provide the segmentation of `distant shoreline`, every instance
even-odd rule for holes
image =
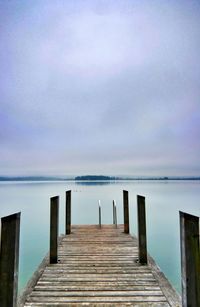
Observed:
[[[7,176],[0,176],[0,181],[8,181],[6,182],[13,181],[72,181],[79,182],[83,181],[92,182],[90,181],[99,182],[104,182],[129,181],[152,181],[156,180],[161,181],[185,180],[200,180],[200,177],[191,177],[193,176],[185,177],[174,177],[167,176],[159,177],[130,177],[123,177],[105,176],[88,175],[84,176],[80,176],[68,178],[55,177],[35,176],[15,176],[17,177],[11,176],[13,177]]]

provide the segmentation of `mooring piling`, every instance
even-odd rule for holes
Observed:
[[[101,229],[101,202],[99,199],[98,204],[99,218],[99,226]]]
[[[128,234],[129,232],[129,204],[128,195],[128,191],[124,190],[123,191],[123,201],[124,217],[124,232]]]
[[[57,263],[58,259],[57,248],[58,250],[58,241],[59,223],[59,196],[55,196],[55,197],[50,198],[50,263]]]
[[[71,233],[71,190],[67,191],[66,192],[66,225],[65,234],[67,235]]]
[[[138,221],[138,235],[139,253],[139,262],[142,264],[147,264],[147,247],[146,228],[146,218],[145,201],[145,197],[143,196],[137,195],[137,203]]]
[[[182,281],[182,307],[195,306],[200,306],[200,254],[199,237],[200,239],[199,232],[199,217],[182,212],[179,212],[180,222],[180,230],[181,252],[181,259]]]
[[[20,223],[20,220],[21,212],[1,218],[1,238],[0,261],[0,307],[17,307],[18,278],[19,254]]]

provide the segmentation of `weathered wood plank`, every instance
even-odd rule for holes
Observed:
[[[134,290],[143,291],[156,291],[161,289],[159,288],[161,287],[152,285],[153,286],[144,285],[146,286],[136,285],[117,285],[113,283],[110,285],[105,283],[104,285],[100,286],[99,284],[97,285],[86,286],[86,285],[82,283],[82,285],[73,285],[69,284],[67,287],[65,282],[65,284],[60,284],[48,282],[44,283],[38,283],[36,287],[35,288],[36,291],[82,291],[113,291],[113,287],[114,285],[116,291],[136,291]]]
[[[140,274],[143,273],[150,273],[150,270],[148,269],[141,269],[140,271],[140,268],[129,268],[131,269],[122,268],[121,270],[117,268],[115,269],[110,269],[109,266],[108,266],[103,269],[98,268],[93,266],[95,268],[85,268],[77,267],[77,269],[71,269],[70,267],[57,269],[53,268],[48,268],[50,269],[45,270],[44,274],[60,274],[60,273],[64,274],[68,273],[69,274],[93,274],[91,273],[100,274],[123,274],[127,272],[130,274],[135,274],[140,272]]]
[[[56,302],[57,303],[63,302],[70,303],[68,302],[75,303],[99,303],[97,302],[104,303],[113,303],[118,302],[116,303],[123,302],[135,302],[133,303],[139,302],[143,302],[141,303],[148,302],[154,303],[156,302],[160,303],[163,302],[167,302],[165,297],[163,296],[142,296],[134,296],[120,297],[122,296],[114,297],[110,296],[102,297],[69,297],[67,298],[62,296],[58,297],[39,297],[33,296],[35,297],[29,297],[28,302],[34,303],[39,302],[43,302],[43,304]]]
[[[122,224],[117,229],[114,225],[108,226],[102,225],[101,229],[97,226],[78,226],[72,227],[70,236],[65,236],[59,245],[58,254],[58,264],[46,265],[43,272],[33,290],[27,297],[25,305],[19,306],[44,306],[110,306],[171,306],[181,306],[181,304],[168,303],[168,298],[157,278],[153,264],[150,262],[150,266],[143,266],[138,263],[138,241],[125,233]]]
[[[56,298],[61,296],[62,297],[102,297],[106,296],[113,297],[119,296],[120,297],[135,296],[139,296],[143,297],[147,296],[158,297],[156,296],[163,297],[163,294],[161,290],[141,290],[143,291],[138,290],[130,291],[132,290],[121,291],[117,290],[113,291],[115,290],[108,291],[110,290],[104,291],[90,291],[92,290],[84,291],[80,291],[80,289],[77,290],[79,291],[62,291],[64,290],[56,291],[48,291],[50,290],[45,291],[39,290],[41,291],[34,291],[34,293],[29,297],[56,297]]]
[[[52,303],[45,303],[45,306],[50,306],[50,307],[54,306],[61,307],[65,306],[66,307],[78,307],[82,306],[99,307],[124,307],[128,306],[143,307],[169,307],[170,305],[166,302],[159,302],[154,303],[150,302],[144,302],[146,303],[141,302],[133,303],[135,302],[129,303],[131,302],[124,302],[116,303],[118,302],[112,303],[100,303],[102,302],[94,303],[90,303],[88,306],[88,303],[69,303],[63,302],[65,303],[59,303],[56,302]],[[43,303],[27,303],[25,306],[28,307],[35,306],[44,306]]]
[[[100,302],[96,304],[97,303],[90,303],[88,306],[88,303],[59,303],[55,302],[57,303],[45,303],[45,307],[46,306],[54,307],[52,306],[60,307],[64,307],[62,306],[69,307],[78,307],[83,306],[98,307],[102,306],[103,307],[124,307],[128,306],[143,307],[168,307],[171,306],[167,303],[166,302],[162,303],[154,303],[148,302],[144,303],[142,302],[132,303],[128,302],[118,303],[117,302],[113,303],[102,303]],[[44,306],[43,303],[29,303],[25,305],[26,307],[37,306]]]

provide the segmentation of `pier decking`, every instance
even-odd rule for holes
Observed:
[[[141,265],[138,261],[138,243],[137,239],[128,234],[124,233],[124,225],[102,225],[102,227],[90,225],[72,226],[70,235],[63,236],[60,240],[58,248],[58,264],[49,264],[48,257],[43,261],[43,263],[35,274],[21,298],[20,306],[53,306],[151,306],[181,306],[180,299],[163,274],[155,264],[151,257],[148,258],[148,265]]]

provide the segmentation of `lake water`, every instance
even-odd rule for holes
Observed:
[[[102,224],[112,224],[112,200],[116,199],[118,223],[123,223],[123,209],[122,202],[124,189],[129,191],[129,208],[130,228],[131,234],[137,234],[137,213],[136,200],[137,194],[146,196],[147,234],[148,251],[177,290],[180,291],[181,287],[180,282],[180,249],[179,210],[200,216],[200,181],[134,181],[106,183],[84,182],[77,183],[73,181],[61,182],[0,182],[0,217],[1,217],[21,211],[20,257],[19,288],[22,289],[49,249],[49,197],[60,195],[60,233],[64,233],[65,211],[65,190],[72,190],[72,224],[98,224],[98,200],[101,199],[102,211]]]

